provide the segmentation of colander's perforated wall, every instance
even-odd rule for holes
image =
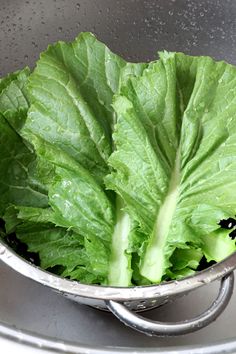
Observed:
[[[0,66],[0,74],[4,76],[7,72],[15,70],[27,65],[33,66],[40,53],[49,43],[59,40],[71,40],[81,31],[92,31],[102,40],[115,51],[129,60],[135,61],[153,59],[157,50],[165,49],[179,51],[199,55],[210,55],[218,59],[225,59],[230,62],[236,63],[236,0],[194,0],[190,1],[180,0],[75,0],[0,0],[0,53],[1,57]]]

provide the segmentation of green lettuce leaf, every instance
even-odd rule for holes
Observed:
[[[139,73],[144,69],[144,64],[131,64],[126,68],[126,63],[122,59],[115,55],[92,35],[88,33],[82,33],[71,43],[60,42],[48,48],[46,52],[42,53],[35,69],[29,80],[28,89],[31,104],[23,130],[24,137],[32,142],[37,153],[42,159],[53,164],[55,176],[49,187],[49,203],[54,212],[54,220],[55,224],[71,229],[85,237],[85,247],[94,269],[98,268],[102,258],[107,265],[102,284],[129,286],[131,282],[130,254],[126,253],[129,243],[128,236],[130,232],[131,224],[128,215],[121,210],[123,205],[116,197],[115,193],[107,192],[103,180],[110,170],[107,161],[113,149],[112,134],[114,122],[114,111],[111,104],[114,93],[118,90],[120,78]],[[101,254],[100,261],[97,254]]]
[[[97,180],[108,172],[107,160],[112,150],[112,141],[111,137],[114,115],[111,105],[113,94],[118,90],[120,70],[125,64],[123,60],[115,55],[92,35],[88,33],[82,33],[71,43],[60,42],[48,47],[47,51],[42,54],[33,73],[30,78],[28,87],[31,104],[26,124],[24,128],[26,136],[30,138],[39,137],[66,153],[85,168],[89,169],[90,173],[96,176]]]
[[[57,228],[52,226],[40,224],[31,224],[23,223],[22,226],[18,226],[17,231],[17,238],[28,245],[28,250],[34,252],[38,252],[40,257],[41,262],[40,264],[42,268],[47,269],[60,266],[61,273],[62,277],[65,274],[71,278],[70,273],[76,269],[83,269],[84,277],[88,276],[91,277],[92,273],[95,282],[102,282],[102,277],[93,270],[91,274],[89,270],[90,265],[88,256],[83,244],[83,238],[77,234],[71,231],[67,231],[62,228]],[[78,280],[86,282],[84,278],[76,279]]]
[[[227,232],[219,229],[218,222],[222,219],[235,215],[236,204],[233,191],[236,181],[234,177],[236,148],[235,139],[236,125],[234,115],[236,108],[236,83],[235,79],[236,69],[232,66],[223,62],[215,62],[207,57],[194,58],[180,54],[160,52],[160,60],[150,64],[139,77],[133,77],[121,84],[120,94],[115,97],[114,106],[118,119],[114,137],[117,149],[111,156],[109,161],[114,170],[106,179],[107,186],[121,195],[127,205],[126,209],[139,224],[141,231],[145,234],[139,266],[140,274],[152,282],[159,282],[171,266],[170,258],[176,248],[182,248],[189,244],[193,244],[195,248],[201,248],[203,253],[210,259],[221,260],[235,250],[235,241],[230,239]],[[215,232],[221,241],[209,247]]]
[[[182,270],[186,268],[189,268],[195,270],[199,265],[201,258],[202,260],[203,254],[201,248],[187,247],[183,249],[177,247],[170,258],[170,261],[172,265],[172,271],[177,271]]]
[[[28,103],[25,92],[25,87],[27,79],[29,75],[29,70],[28,68],[8,76],[6,79],[1,81],[0,106],[0,150],[1,154],[0,167],[0,192],[1,196],[0,205],[0,216],[2,216],[4,210],[9,203],[13,203],[21,205],[34,206],[46,206],[48,201],[45,189],[37,177],[39,171],[41,170],[35,156],[25,143],[19,134],[20,127],[26,118]]]
[[[40,266],[53,272],[63,276],[78,280],[85,283],[104,283],[104,274],[107,274],[108,265],[102,251],[97,246],[96,242],[90,248],[90,253],[85,246],[85,241],[83,237],[72,230],[67,229],[55,225],[54,212],[49,208],[41,208],[18,206],[11,205],[7,208],[3,217],[5,221],[5,232],[9,235],[15,233],[20,241],[28,246],[27,251],[30,252],[38,253],[40,258]],[[94,261],[96,249],[96,259],[99,259],[99,265]]]
[[[0,94],[0,109],[5,118],[15,131],[20,132],[20,130],[24,124],[29,106],[28,96],[26,88],[27,83],[30,73],[30,69],[26,67],[26,68],[10,75],[4,79],[2,79],[2,88],[4,82],[4,87]]]

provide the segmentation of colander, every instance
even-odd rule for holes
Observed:
[[[52,274],[39,268],[20,257],[5,244],[1,240],[0,247],[0,260],[16,271],[29,278],[50,288],[71,300],[103,310],[109,310],[124,324],[148,335],[165,336],[173,336],[190,333],[198,330],[206,326],[216,319],[226,307],[233,293],[234,278],[233,271],[236,267],[236,252],[224,260],[193,276],[177,281],[165,282],[158,285],[129,287],[125,288],[81,284],[77,281],[72,281]],[[216,299],[209,308],[197,317],[174,323],[154,321],[145,318],[137,313],[157,307],[167,303],[215,280],[221,280],[219,292]]]

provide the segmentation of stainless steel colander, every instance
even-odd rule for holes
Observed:
[[[206,270],[199,272],[193,276],[185,278],[179,281],[173,281],[151,286],[140,286],[127,288],[98,286],[81,284],[77,281],[73,281],[54,275],[39,268],[26,261],[15,253],[4,243],[0,243],[0,259],[14,270],[29,278],[46,286],[66,297],[74,301],[101,309],[106,310],[110,310],[117,318],[128,326],[134,329],[149,335],[172,336],[193,332],[206,326],[217,318],[227,306],[233,292],[234,278],[233,271],[236,267],[236,252],[223,261],[214,265]],[[216,280],[221,280],[220,288],[217,298],[208,309],[198,316],[194,318],[174,323],[162,322],[149,320],[135,313],[154,308],[174,300],[178,297],[185,295],[197,288],[207,284]]]

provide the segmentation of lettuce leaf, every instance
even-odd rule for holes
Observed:
[[[171,264],[170,258],[176,248],[201,248],[208,259],[221,260],[235,250],[235,241],[229,238],[228,233],[220,229],[219,220],[235,215],[236,204],[233,191],[236,183],[234,176],[236,147],[235,142],[236,122],[234,118],[236,107],[236,68],[223,62],[215,62],[207,57],[189,57],[182,54],[168,53],[160,53],[160,60],[149,65],[140,76],[131,78],[122,85],[119,94],[115,97],[114,106],[118,119],[114,135],[114,139],[117,149],[111,156],[109,161],[114,170],[106,179],[107,186],[119,193],[127,205],[126,209],[139,224],[140,228],[145,235],[139,266],[141,275],[153,282],[160,282]]]
[[[34,206],[46,206],[48,202],[46,192],[44,187],[37,178],[40,169],[35,156],[25,143],[18,133],[21,125],[25,122],[28,106],[28,101],[25,92],[25,85],[30,72],[28,68],[9,75],[6,79],[2,79],[0,83],[1,88],[0,99],[0,150],[1,154],[0,165],[0,192],[1,196],[0,205],[0,218],[9,202],[21,205]]]
[[[129,236],[131,229],[131,222],[128,215],[121,210],[122,201],[117,200],[115,193],[107,192],[103,180],[110,170],[107,161],[113,149],[112,135],[115,117],[112,105],[113,94],[118,90],[121,75],[125,77],[142,72],[144,64],[131,64],[126,67],[125,61],[115,55],[92,35],[84,32],[71,43],[60,42],[49,47],[46,52],[42,53],[35,69],[29,80],[28,89],[31,104],[25,124],[22,132],[25,138],[32,143],[38,156],[53,165],[55,176],[49,187],[49,203],[53,210],[55,224],[72,230],[83,236],[85,240],[84,244],[91,263],[96,270],[102,258],[108,265],[103,276],[103,284],[127,286],[131,284],[132,271],[130,267],[130,254],[126,253],[129,243]]]
[[[4,216],[8,233],[12,233],[13,231],[17,234],[17,238],[28,246],[27,252],[38,252],[40,259],[40,266],[45,269],[51,269],[59,275],[68,277],[71,279],[76,279],[86,283],[102,283],[103,279],[103,273],[106,272],[107,264],[101,260],[99,267],[95,270],[91,265],[88,253],[85,249],[83,237],[71,230],[67,230],[63,228],[56,227],[46,219],[34,218],[32,222],[32,218],[28,217],[27,208],[22,207],[16,208],[10,207],[6,212]],[[43,209],[38,209],[39,216]],[[79,278],[74,277],[76,274],[80,274]],[[37,208],[34,211],[34,216],[36,216]]]
[[[114,119],[114,115],[111,105],[113,95],[117,90],[119,82],[119,71],[126,64],[122,59],[115,55],[92,35],[88,33],[82,33],[71,43],[59,42],[48,47],[47,51],[42,54],[33,73],[30,78],[28,88],[31,105],[24,130],[27,136],[37,136],[72,157],[98,179],[108,172],[107,160],[112,150],[112,140],[111,136]]]
[[[30,74],[30,70],[27,66],[26,68],[22,70],[12,74],[4,80],[2,80],[2,87],[4,87],[1,92],[0,97],[0,102],[1,112],[5,118],[11,126],[15,131],[20,132],[20,130],[24,124],[29,106],[28,94],[26,91],[26,85]],[[9,79],[12,78],[12,80]]]
[[[2,85],[2,91],[0,95],[1,129],[0,137],[1,165],[2,174],[0,183],[1,199],[1,214],[5,221],[5,232],[10,235],[14,232],[21,241],[27,244],[29,252],[38,252],[40,257],[40,265],[46,269],[52,269],[62,276],[67,276],[73,279],[78,273],[80,276],[79,281],[94,283],[102,283],[102,274],[107,267],[107,264],[101,265],[98,272],[93,269],[83,243],[81,243],[82,237],[74,232],[55,226],[56,222],[54,214],[52,210],[48,205],[48,187],[52,182],[52,168],[45,160],[35,155],[30,145],[19,135],[22,133],[21,129],[25,122],[29,106],[28,93],[26,86],[29,75],[29,69],[26,69],[13,74],[1,81]],[[5,209],[10,204],[12,205]]]

